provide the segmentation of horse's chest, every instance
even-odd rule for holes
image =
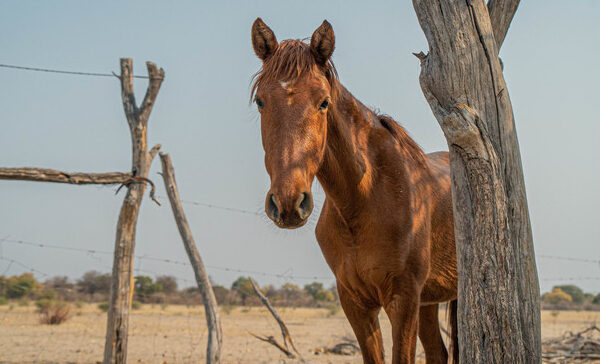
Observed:
[[[373,304],[381,305],[387,300],[387,296],[393,291],[394,282],[399,274],[399,270],[394,268],[394,259],[388,259],[382,254],[376,251],[367,251],[359,249],[353,252],[346,252],[335,267],[334,273],[338,282],[349,292],[354,295],[356,300],[369,302]]]
[[[345,290],[353,296],[355,300],[374,305],[381,305],[400,288],[406,274],[412,274],[409,266],[416,260],[421,260],[417,257],[410,258],[410,247],[408,242],[403,240],[401,234],[386,234],[381,232],[387,229],[378,229],[366,231],[351,230],[342,224],[338,224],[333,218],[321,222],[317,229],[317,238],[325,258],[333,272],[339,285],[343,286]]]
[[[356,296],[355,298],[364,301],[380,304],[385,300],[385,295],[393,291],[394,282],[402,273],[400,254],[393,248],[392,244],[383,244],[374,241],[370,244],[365,244],[369,242],[364,240],[360,246],[349,247],[333,252],[324,249],[324,254],[338,282],[349,292]]]

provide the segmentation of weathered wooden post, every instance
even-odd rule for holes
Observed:
[[[208,330],[208,338],[206,356],[206,364],[219,364],[221,358],[222,332],[221,323],[216,299],[207,273],[201,257],[199,253],[194,240],[184,212],[182,207],[180,198],[175,179],[174,171],[169,154],[161,153],[162,175],[164,180],[165,186],[175,219],[187,253],[194,271],[195,277],[202,296],[205,312]]]
[[[120,60],[121,73],[120,77],[123,105],[130,131],[132,143],[132,177],[126,184],[128,188],[119,216],[115,243],[112,279],[104,356],[104,364],[121,364],[126,363],[128,336],[129,312],[131,307],[133,291],[133,264],[136,228],[139,211],[144,192],[151,163],[161,145],[157,145],[148,152],[147,145],[147,127],[150,114],[164,77],[164,71],[151,62],[147,62],[149,83],[145,97],[140,107],[136,104],[133,87],[133,78],[132,59],[124,58]]]
[[[460,363],[541,363],[541,343],[539,289],[523,174],[511,103],[498,53],[520,0],[490,0],[487,5],[483,0],[451,1],[413,0],[415,11],[429,44],[429,54],[417,54],[422,66],[420,80],[422,90],[447,139],[450,152],[452,187],[459,276],[458,313]]]

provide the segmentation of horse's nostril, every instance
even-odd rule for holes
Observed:
[[[280,215],[278,206],[276,205],[274,194],[271,194],[269,200],[267,214],[276,220],[279,219],[279,215]]]
[[[304,219],[308,217],[310,214],[312,210],[313,205],[312,204],[312,199],[309,193],[302,193],[300,198],[300,202],[298,205],[298,211],[300,215],[300,217]]]

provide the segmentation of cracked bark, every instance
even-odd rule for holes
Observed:
[[[518,0],[492,0],[486,5],[483,0],[447,1],[412,0],[414,7],[429,44],[429,54],[416,54],[422,65],[420,80],[422,90],[449,144],[459,275],[459,334],[460,360],[464,363],[541,363],[541,342],[538,281],[519,148],[515,130],[513,113],[498,53],[518,5]]]

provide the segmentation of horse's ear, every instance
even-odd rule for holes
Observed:
[[[318,29],[316,29],[311,38],[311,42],[310,44],[311,50],[318,64],[323,66],[327,63],[333,52],[335,47],[335,36],[331,24],[325,19]]]
[[[273,54],[278,46],[277,40],[272,30],[264,23],[260,17],[255,20],[252,26],[252,41],[254,50],[257,56],[264,61]]]

